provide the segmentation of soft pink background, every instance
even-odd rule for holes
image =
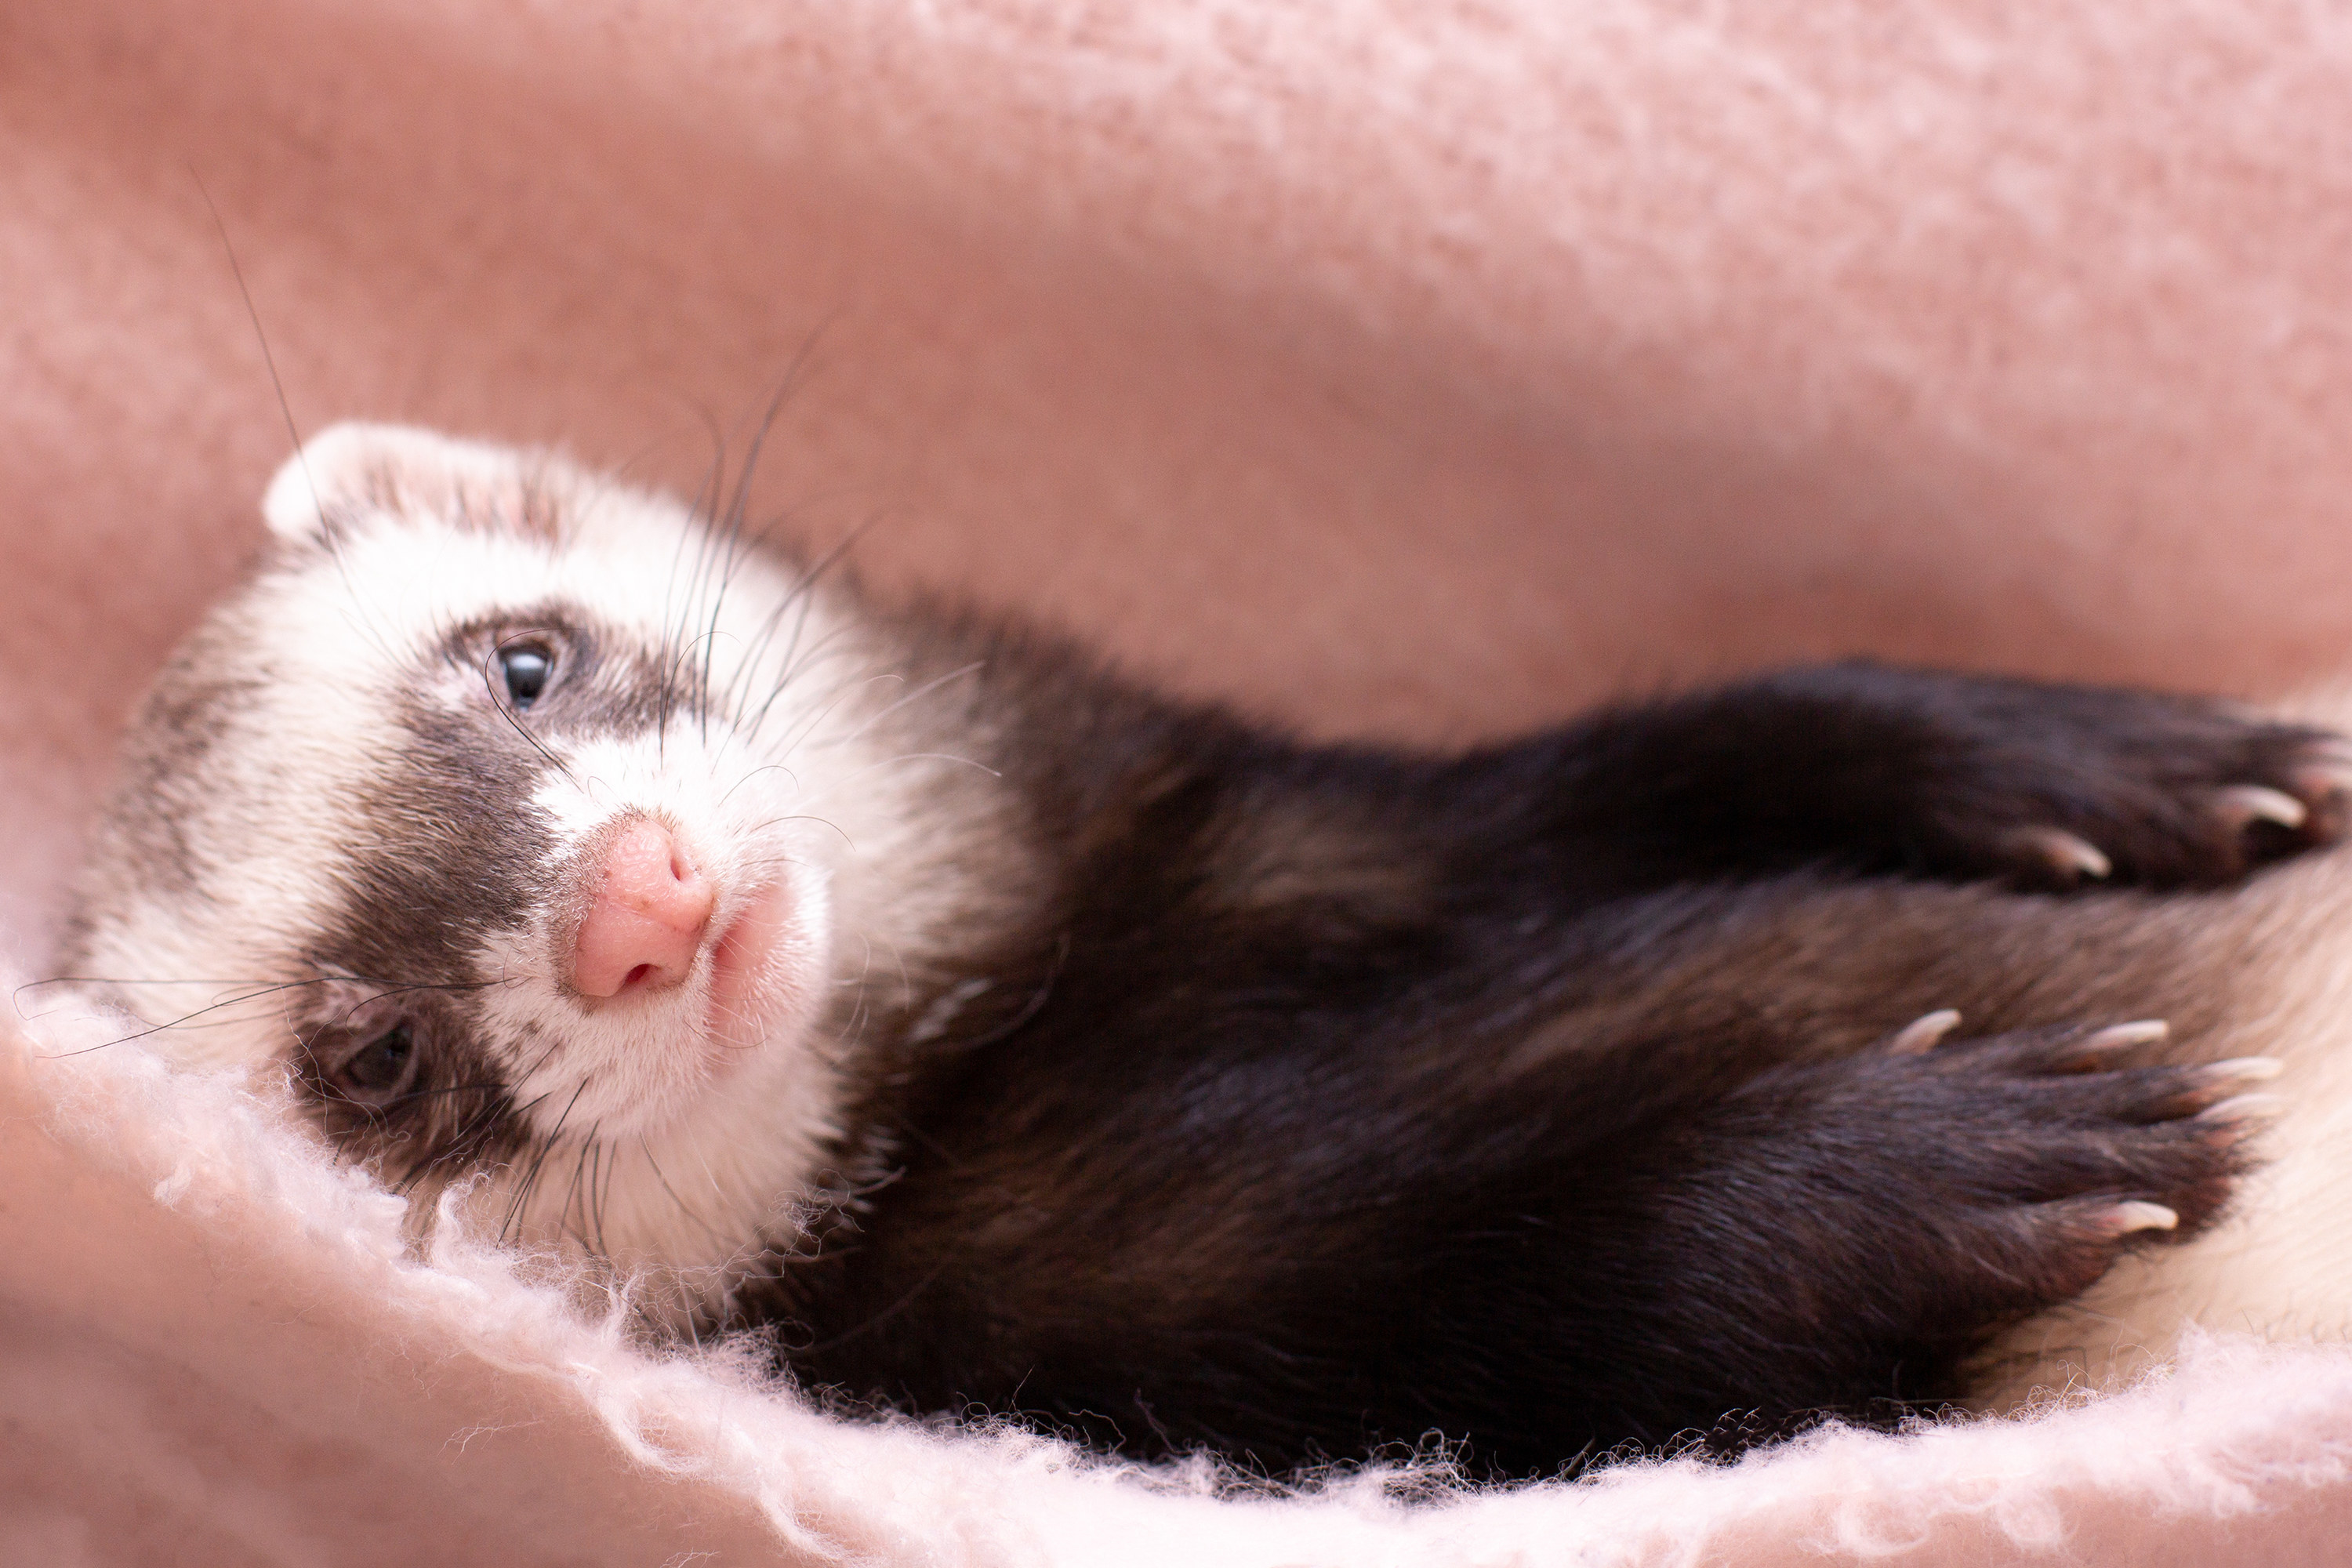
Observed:
[[[120,717],[166,648],[258,540],[253,500],[289,441],[203,185],[218,206],[301,428],[355,414],[541,441],[688,488],[806,350],[757,493],[819,542],[872,520],[856,556],[877,577],[944,583],[1061,619],[1168,681],[1324,731],[1458,740],[1540,721],[1615,690],[1843,650],[2261,692],[2338,666],[2352,637],[2352,12],[2273,0],[2004,5],[1962,0],[1791,0],[1724,7],[1654,0],[1289,0],[641,5],[621,0],[221,0],[197,7],[92,1],[0,9],[0,928],[34,967]],[[92,1317],[19,1270],[7,1334]],[[4,1214],[41,1247],[38,1160]]]
[[[47,907],[118,716],[157,658],[256,538],[252,499],[288,440],[199,179],[218,205],[302,428],[358,414],[541,441],[685,485],[807,346],[759,494],[818,540],[873,518],[862,561],[1058,616],[1170,680],[1330,730],[1458,738],[1535,721],[1625,686],[1842,650],[2256,689],[2335,662],[2352,633],[2343,430],[2352,426],[2352,14],[2276,0],[2011,6],[1951,0],[1822,0],[1722,7],[1644,0],[1194,0],[822,5],[232,0],[194,7],[93,2],[0,12],[0,516],[14,558],[0,589],[0,859],[35,913]]]

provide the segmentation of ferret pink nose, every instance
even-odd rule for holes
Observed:
[[[602,998],[674,986],[688,975],[714,909],[715,891],[667,830],[650,819],[638,819],[619,834],[605,853],[599,883],[578,933],[572,982],[583,995]]]

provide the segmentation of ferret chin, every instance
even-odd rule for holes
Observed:
[[[473,1226],[636,1278],[649,1320],[680,1330],[767,1329],[781,1371],[850,1406],[1001,1413],[1143,1458],[1204,1448],[1276,1470],[1443,1433],[1495,1474],[1536,1474],[1694,1433],[1724,1453],[1833,1413],[1883,1422],[1984,1386],[1981,1358],[2074,1299],[2214,1258],[2262,1107],[2242,1094],[2315,1015],[2278,1002],[2253,1026],[2226,998],[2334,995],[2315,908],[2333,900],[2352,758],[2325,732],[2186,699],[1846,665],[1602,712],[1522,741],[1453,755],[1301,743],[1217,708],[1166,700],[1050,635],[944,603],[881,600],[725,525],[549,458],[383,426],[342,426],[316,437],[269,489],[268,554],[172,659],[134,721],[70,934],[74,961],[182,1058],[263,1068],[321,1134],[430,1216],[445,1193]]]

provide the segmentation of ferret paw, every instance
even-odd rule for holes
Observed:
[[[1949,1012],[1928,1015],[1893,1035],[1864,1071],[1876,1080],[1883,1110],[1916,1133],[1919,1143],[1906,1152],[1923,1217],[1960,1277],[1937,1284],[1957,1301],[1973,1299],[1982,1321],[1995,1323],[2062,1301],[2093,1284],[2126,1248],[2192,1236],[2220,1213],[2249,1159],[2248,1142],[2284,1102],[2252,1087],[2279,1075],[2280,1063],[2263,1057],[2190,1066],[2128,1065],[2135,1052],[2165,1037],[2165,1025],[2153,1019],[2092,1028],[2034,1029],[1980,1038],[1950,1038],[1958,1018]]]
[[[1714,1221],[1696,1276],[1723,1282],[1741,1328],[1733,1348],[1759,1346],[1770,1375],[1738,1385],[1769,1436],[1805,1411],[1836,1410],[1853,1419],[1885,1423],[1965,1394],[1969,1362],[2000,1331],[2080,1295],[2129,1252],[2179,1242],[2213,1222],[2260,1148],[2253,1136],[2278,1103],[2255,1087],[2278,1074],[2279,1063],[2260,1058],[2189,1066],[2150,1063],[2168,1030],[2155,1020],[1964,1037],[1954,1012],[1927,1014],[1859,1054],[1790,1063],[1753,1079],[1679,1148],[1731,1150],[1696,1188],[1678,1172],[1677,1198]]]
[[[2219,705],[2138,693],[2073,690],[2021,733],[1990,742],[1937,785],[1931,821],[1955,857],[2023,888],[2047,890],[2105,885],[2185,888],[2223,886],[2272,861],[2342,839],[2352,826],[2352,742],[2311,730],[2247,719]]]

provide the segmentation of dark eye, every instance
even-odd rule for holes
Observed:
[[[403,1021],[365,1042],[339,1066],[335,1076],[352,1100],[376,1103],[393,1096],[406,1084],[417,1056],[413,1026]]]
[[[529,710],[541,694],[552,673],[553,659],[548,649],[532,643],[520,643],[500,647],[496,654],[509,699],[516,710]]]

